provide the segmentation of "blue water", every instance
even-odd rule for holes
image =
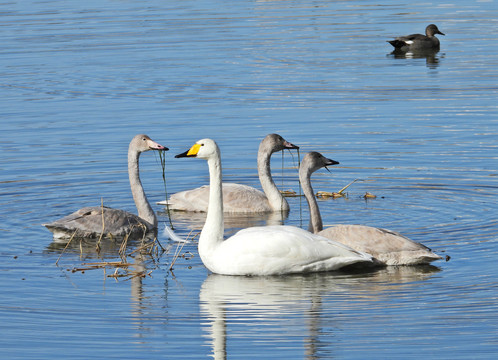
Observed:
[[[51,358],[280,358],[491,358],[498,353],[498,286],[495,263],[498,252],[497,192],[498,86],[498,9],[494,1],[455,1],[442,4],[356,1],[131,1],[119,0],[72,2],[46,0],[0,4],[2,44],[0,48],[0,286],[0,357],[8,359]],[[147,270],[145,278],[111,277],[115,268],[80,271],[90,263],[119,260],[118,246],[107,243],[99,254],[92,244],[74,244],[64,251],[41,225],[84,206],[104,204],[135,212],[127,178],[126,153],[130,138],[141,132],[170,148],[166,160],[167,191],[171,193],[208,183],[207,164],[196,159],[174,159],[174,155],[188,149],[199,138],[212,137],[221,147],[225,180],[259,187],[255,157],[260,139],[274,131],[301,147],[300,154],[314,149],[341,163],[329,172],[319,170],[312,178],[315,190],[336,191],[356,178],[346,198],[319,200],[324,224],[353,223],[380,226],[401,232],[452,260],[435,262],[433,267],[390,268],[366,274],[335,273],[269,278],[226,277],[209,274],[199,259],[195,245],[185,245],[170,272],[177,246],[160,231],[158,239],[167,251],[151,256],[127,256],[134,270]],[[386,39],[421,31],[430,23],[436,23],[441,31],[441,51],[432,58],[395,58]],[[147,152],[141,159],[141,178],[152,204],[165,198],[159,156]],[[299,193],[296,168],[298,160],[296,152],[273,155],[272,169],[279,188]],[[290,197],[291,212],[284,223],[307,227],[307,206],[301,197]],[[179,236],[201,229],[204,217],[172,215],[172,221]],[[250,216],[227,219],[227,234],[243,227],[268,223],[272,219]],[[170,221],[163,207],[156,204],[161,229]],[[366,191],[378,196],[365,201]]]

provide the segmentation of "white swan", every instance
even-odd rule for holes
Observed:
[[[429,248],[406,237],[394,231],[362,225],[337,225],[324,229],[318,205],[312,188],[310,179],[313,172],[323,167],[330,165],[338,164],[338,162],[326,158],[319,153],[315,152],[309,152],[303,159],[300,165],[299,176],[303,192],[308,202],[310,209],[310,216],[309,231],[339,242],[344,244],[356,250],[370,254],[374,257],[379,265],[408,265],[427,264],[435,260],[441,259],[440,256],[432,252]]]
[[[270,161],[271,155],[275,152],[287,149],[298,149],[299,147],[290,143],[277,134],[269,134],[260,143],[257,162],[259,179],[264,192],[249,186],[235,183],[223,183],[223,198],[224,212],[229,213],[258,213],[282,211],[285,212],[289,211],[289,205],[276,186],[271,176]],[[170,209],[184,211],[206,212],[208,208],[209,194],[209,186],[207,185],[195,189],[183,191],[172,195],[168,201],[163,201],[157,204],[168,205]]]
[[[371,263],[372,259],[370,255],[355,251],[344,245],[313,234],[299,228],[291,226],[280,226],[254,227],[242,230],[224,240],[224,226],[221,159],[219,149],[216,143],[210,139],[203,139],[194,144],[189,150],[175,157],[195,157],[207,160],[210,174],[210,186],[209,201],[206,222],[200,235],[198,246],[199,254],[205,266],[214,273],[229,275],[274,275],[335,270],[348,265],[358,263]]]
[[[102,234],[117,237],[121,237],[128,235],[132,238],[142,237],[146,233],[157,230],[157,219],[155,214],[148,201],[139,177],[139,157],[142,152],[153,150],[168,150],[167,148],[153,141],[146,135],[141,134],[135,136],[130,143],[128,153],[128,171],[130,184],[133,196],[138,212],[138,216],[128,212],[121,210],[98,206],[94,207],[85,207],[67,216],[48,224],[44,224],[54,235],[54,240],[59,240],[68,239],[72,237],[81,238],[97,238]],[[102,219],[104,220],[104,226],[103,228]]]

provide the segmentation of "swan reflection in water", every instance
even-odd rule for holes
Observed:
[[[330,342],[334,340],[330,333],[331,328],[339,329],[344,326],[344,314],[350,312],[362,317],[370,302],[377,302],[385,298],[387,292],[396,291],[412,292],[414,287],[421,286],[421,281],[426,280],[439,271],[439,268],[431,265],[409,267],[387,267],[374,272],[354,274],[340,273],[313,273],[304,275],[243,277],[210,274],[200,288],[200,315],[207,320],[204,329],[212,347],[212,354],[215,359],[227,359],[227,337],[237,341],[255,341],[264,340],[268,343],[281,342],[292,342],[292,351],[298,351],[296,339],[302,338],[302,350],[309,359],[320,358],[317,353],[323,348],[334,349]],[[281,339],[267,339],[268,336],[282,336]],[[238,347],[249,347],[249,343],[242,346],[239,342]]]
[[[118,259],[121,251],[122,239],[114,239],[104,238],[100,244],[100,250],[96,251],[96,239],[76,239],[65,245],[56,240],[46,248],[45,252],[61,254],[60,261],[67,264],[63,257],[69,258],[72,263],[72,272],[85,273],[85,270],[91,270],[103,273],[102,280],[104,286],[106,281],[114,281],[114,279],[129,285],[130,289],[130,314],[133,321],[132,325],[138,339],[142,338],[151,332],[150,313],[154,311],[157,318],[164,316],[161,308],[157,309],[157,304],[151,296],[146,294],[147,286],[144,290],[144,279],[148,278],[161,265],[157,255],[146,254],[136,251],[140,246],[150,244],[153,239],[146,239],[143,243],[139,241],[129,241],[126,257],[123,261],[127,266],[113,266],[114,260]],[[69,268],[61,272],[69,278],[71,272]],[[110,259],[109,266],[105,266],[106,258]],[[122,304],[117,302],[116,307],[121,308]],[[98,263],[103,267],[92,267]],[[76,261],[74,255],[79,255]],[[165,249],[166,254],[169,249]]]

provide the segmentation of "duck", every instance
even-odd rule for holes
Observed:
[[[425,31],[425,35],[419,34],[413,34],[405,36],[401,36],[397,37],[393,40],[387,40],[397,51],[401,51],[405,52],[410,51],[416,51],[439,50],[440,46],[440,41],[434,34],[446,35],[441,32],[435,24],[431,24],[426,27]]]
[[[273,153],[286,149],[299,149],[299,147],[289,142],[279,135],[273,133],[267,135],[261,142],[259,147],[257,161],[258,173],[263,192],[253,187],[241,184],[233,183],[222,183],[224,206],[224,212],[229,213],[258,213],[281,212],[288,212],[290,208],[288,203],[273,181],[271,174],[270,160]],[[157,203],[161,205],[168,205],[169,209],[178,211],[201,212],[206,212],[208,208],[209,192],[209,185],[205,185],[195,189],[182,191],[172,195],[168,201],[162,201]]]
[[[310,211],[309,231],[346,245],[358,251],[370,254],[373,258],[373,262],[377,266],[410,265],[417,265],[428,264],[436,260],[443,258],[436,254],[430,249],[422,244],[418,243],[399,233],[391,230],[363,225],[356,225],[340,224],[324,229],[318,204],[311,185],[311,174],[319,169],[329,166],[339,164],[339,162],[328,158],[317,152],[309,152],[302,159],[299,170],[299,177],[303,192],[308,203]]]
[[[157,232],[157,217],[148,200],[140,180],[139,171],[139,158],[142,153],[151,150],[159,150],[166,151],[170,149],[152,140],[148,135],[138,134],[129,142],[128,155],[128,171],[131,190],[136,207],[138,211],[138,215],[119,209],[115,209],[103,206],[84,207],[64,217],[43,225],[53,233],[54,240],[62,241],[74,238],[94,239],[102,236],[120,238],[127,236],[131,239],[141,238],[152,232]]]
[[[246,276],[279,275],[337,270],[346,266],[354,264],[371,264],[373,260],[370,255],[354,250],[342,244],[312,233],[297,227],[286,225],[279,225],[245,228],[224,240],[224,222],[221,155],[217,143],[211,139],[200,139],[189,150],[175,156],[175,158],[193,157],[206,160],[208,165],[210,180],[208,208],[205,223],[199,237],[198,250],[201,260],[208,270],[216,274]]]

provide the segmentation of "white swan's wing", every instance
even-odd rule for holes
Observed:
[[[342,267],[361,262],[372,262],[371,256],[354,250],[344,245],[293,226],[268,226],[266,227],[255,227],[242,230],[222,243],[216,251],[211,263],[208,267],[213,266],[212,271],[219,273],[234,275],[276,275],[281,274],[337,270]]]
[[[319,232],[318,234],[347,245],[359,251],[365,252],[370,254],[387,265],[407,265],[426,264],[442,258],[440,256],[432,252],[429,248],[402,235],[396,232],[384,229],[361,225],[336,225]]]

